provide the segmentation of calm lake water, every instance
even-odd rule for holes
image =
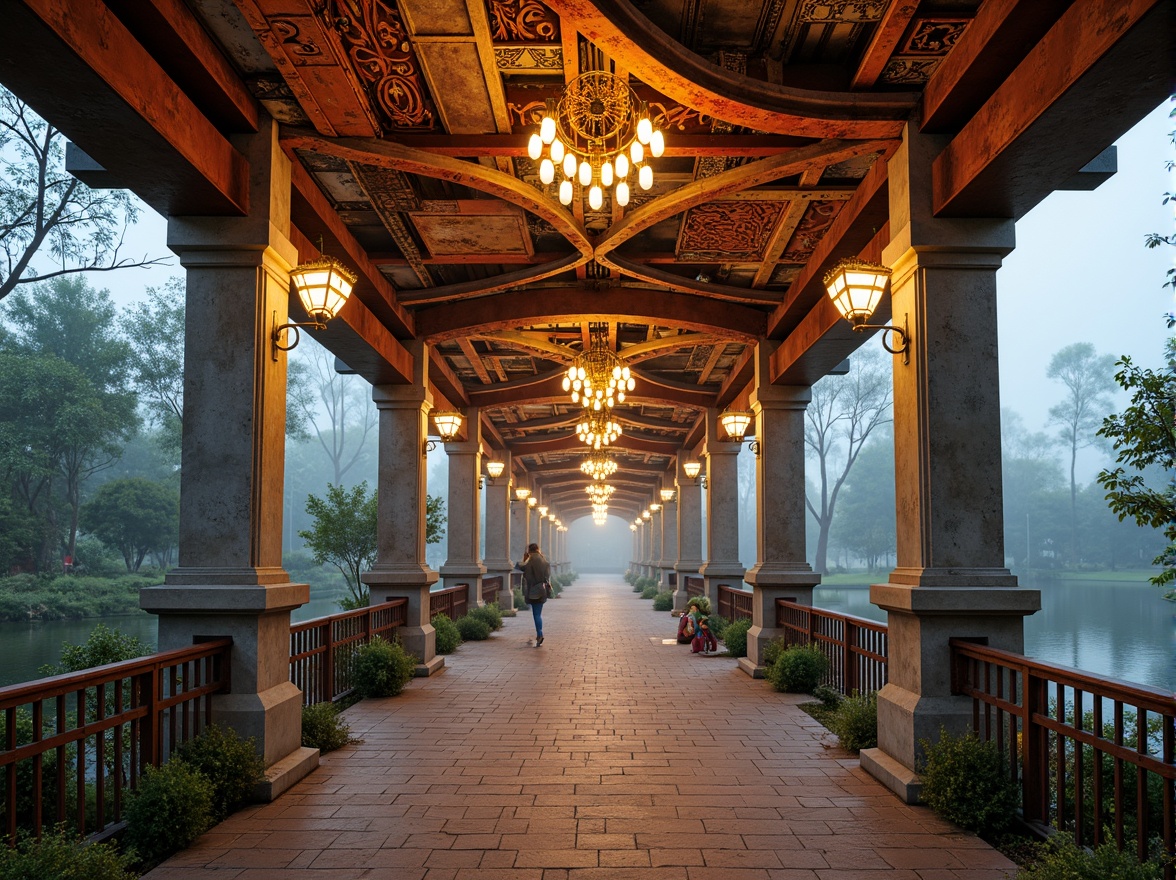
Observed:
[[[1042,590],[1042,611],[1026,619],[1026,653],[1037,659],[1171,691],[1176,690],[1176,603],[1163,601],[1159,591],[1149,585],[1136,583],[1056,580],[1033,585]],[[83,643],[97,620],[32,623],[0,623],[0,686],[37,678],[40,665],[58,662],[62,642]],[[815,604],[827,609],[883,621],[886,613],[869,603],[868,586],[821,587],[816,590]],[[102,620],[105,624],[154,644],[156,637],[156,619],[148,614]],[[292,615],[297,622],[337,612],[334,595],[315,597]]]

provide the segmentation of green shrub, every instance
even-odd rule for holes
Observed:
[[[513,591],[513,605],[516,610],[521,610],[528,607],[523,596],[521,588],[515,588]]]
[[[58,675],[87,669],[102,665],[134,659],[154,652],[153,646],[116,629],[111,629],[101,622],[94,626],[83,645],[74,645],[68,642],[63,643],[59,664],[42,666],[39,671],[44,675]]]
[[[664,591],[659,593],[654,597],[653,604],[653,609],[657,611],[670,611],[673,607],[673,592],[669,591]]]
[[[503,625],[503,619],[502,614],[497,603],[491,603],[486,605],[474,608],[469,612],[469,616],[484,622],[490,627],[491,631],[496,631],[502,629]]]
[[[641,594],[641,599],[655,599],[659,592],[660,592],[657,586],[649,586],[644,589]]]
[[[721,640],[725,640],[725,633],[732,623],[720,615],[710,615],[708,621],[709,626],[716,639]]]
[[[630,570],[626,570],[624,576],[624,580],[631,585],[635,583],[636,577],[635,573]]]
[[[730,656],[743,657],[747,655],[748,632],[752,624],[752,620],[748,618],[741,618],[728,625],[723,632],[723,641]]]
[[[479,641],[489,639],[491,632],[491,627],[483,620],[474,617],[469,614],[458,619],[455,623],[463,641]]]
[[[1153,861],[1140,863],[1130,848],[1121,852],[1111,843],[1106,843],[1091,852],[1077,846],[1068,835],[1058,834],[1046,844],[1038,847],[1038,856],[1032,864],[1021,868],[1016,875],[1015,880],[1160,880],[1163,875],[1163,866]]]
[[[707,615],[711,615],[711,604],[709,598],[703,595],[690,597],[687,601],[687,611],[690,611],[690,604],[697,604],[701,613]]]
[[[141,780],[137,791],[129,798],[124,814],[128,824],[124,842],[134,850],[140,863],[146,867],[154,866],[172,854],[189,846],[213,824],[213,785],[207,778],[183,761],[171,761],[160,768],[148,768]]]
[[[408,654],[398,642],[389,642],[379,636],[373,636],[369,642],[358,649],[352,669],[352,680],[354,689],[361,697],[372,698],[395,696],[400,694],[415,672],[416,658]]]
[[[933,745],[924,739],[920,744],[925,753],[920,770],[923,782],[923,799],[937,814],[967,830],[982,834],[999,832],[1010,823],[1018,803],[1018,790],[1010,775],[1005,757],[993,742],[981,741],[973,731],[959,737],[951,735],[941,728],[939,741]]]
[[[842,702],[844,698],[842,694],[835,689],[826,685],[819,685],[811,691],[813,696],[820,700],[823,707],[830,709],[836,709]]]
[[[436,632],[436,644],[435,649],[438,654],[449,654],[456,650],[462,642],[461,634],[454,622],[442,613],[433,616],[431,622]]]
[[[251,795],[255,786],[264,778],[265,766],[253,738],[242,739],[235,730],[213,724],[192,740],[180,745],[173,759],[184,762],[209,780],[213,787],[213,822],[219,822],[243,805]]]
[[[764,665],[767,667],[773,666],[779,657],[789,646],[785,639],[781,637],[773,639],[763,646],[762,652]]]
[[[810,693],[815,689],[828,669],[828,660],[815,645],[801,646],[794,645],[781,652],[773,664],[765,673],[766,677],[778,691],[794,693]]]
[[[656,581],[652,578],[648,576],[640,576],[635,583],[635,591],[643,591],[652,586],[656,586]]]
[[[848,698],[840,700],[830,721],[830,728],[838,737],[840,745],[847,750],[854,752],[877,747],[877,694],[873,692],[859,696],[856,692]]]
[[[330,701],[303,707],[301,727],[301,746],[309,748],[317,748],[323,753],[336,750],[358,740],[351,736],[349,723],[342,717],[338,705]]]
[[[0,845],[0,878],[7,880],[133,880],[138,876],[129,869],[134,857],[127,855],[121,857],[113,846],[105,844],[86,844],[67,834],[61,827],[53,831],[46,831],[39,841],[25,836],[20,838],[15,849]]]

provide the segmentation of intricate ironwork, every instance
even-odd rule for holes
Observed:
[[[619,438],[622,433],[620,424],[612,420],[609,411],[604,409],[599,410],[591,409],[585,411],[584,417],[577,425],[577,436],[580,441],[594,450],[599,450],[607,446]]]
[[[572,403],[579,403],[586,408],[598,411],[610,411],[616,402],[624,403],[626,392],[633,390],[635,383],[628,366],[609,346],[606,327],[593,327],[590,331],[590,343],[588,349],[577,356],[567,371],[562,384],[564,391],[570,393]]]
[[[488,0],[488,7],[491,29],[491,38],[497,42],[557,42],[560,38],[560,17],[538,0]]]

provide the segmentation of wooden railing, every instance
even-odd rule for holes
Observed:
[[[700,577],[695,577],[687,576],[685,580],[686,597],[700,596],[704,594],[704,579]]]
[[[456,620],[467,613],[469,601],[469,584],[459,584],[453,587],[436,592],[430,593],[430,619],[437,614],[444,614],[452,620]]]
[[[0,826],[8,844],[14,844],[19,829],[39,837],[43,828],[61,823],[80,836],[99,834],[121,823],[126,792],[135,789],[146,766],[161,764],[178,745],[198,735],[211,721],[211,694],[229,690],[231,639],[221,639],[151,656],[0,688]]]
[[[352,670],[356,650],[376,635],[391,640],[395,629],[406,624],[408,599],[398,598],[385,603],[290,625],[290,680],[303,691],[303,705],[334,701],[349,694],[352,689]]]
[[[487,577],[483,578],[481,590],[482,600],[484,604],[496,603],[499,599],[499,594],[503,587],[503,577],[499,575],[497,576]]]
[[[888,630],[886,624],[799,604],[783,599],[776,599],[776,626],[785,631],[784,639],[788,645],[816,645],[829,660],[829,668],[822,683],[844,694],[873,692],[881,689],[887,680],[888,646]]]
[[[1104,842],[1108,833],[1120,849],[1132,845],[1141,860],[1147,858],[1158,839],[1169,857],[1176,855],[1176,698],[1171,693],[1036,661],[1016,654],[953,638],[951,645],[953,691],[972,698],[972,724],[979,737],[994,742],[1008,757],[1011,772],[1022,788],[1024,818],[1071,833],[1079,845],[1096,846]],[[1169,859],[1164,876],[1171,880],[1175,871]]]
[[[718,584],[718,615],[730,622],[744,618],[749,620],[753,618],[753,593],[732,587],[724,584]]]

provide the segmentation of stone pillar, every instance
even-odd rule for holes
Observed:
[[[510,557],[512,565],[521,561],[526,549],[528,538],[528,529],[529,509],[525,499],[519,500],[511,494],[510,509],[510,526],[509,530],[510,544]]]
[[[425,445],[428,434],[428,414],[432,407],[431,395],[427,389],[428,349],[422,342],[410,342],[405,345],[413,354],[415,375],[413,385],[374,385],[372,393],[379,415],[377,558],[372,570],[363,574],[362,579],[369,586],[372,605],[398,598],[408,599],[408,622],[398,633],[404,648],[418,658],[417,676],[431,675],[444,667],[444,657],[435,653],[435,631],[430,622],[430,588],[438,579],[438,573],[427,566],[425,553],[426,535],[427,473]]]
[[[650,519],[646,519],[642,516],[642,523],[640,527],[641,539],[641,561],[640,565],[642,575],[648,577],[651,573],[652,547],[652,515]]]
[[[481,480],[481,458],[482,450],[479,408],[469,408],[464,414],[463,424],[467,432],[465,441],[452,441],[445,444],[448,463],[447,542],[448,557],[440,570],[443,587],[447,589],[464,583],[468,588],[468,608],[481,607],[481,579],[487,570],[480,560]]]
[[[271,349],[272,328],[287,321],[291,269],[299,258],[289,238],[290,165],[279,145],[277,123],[265,117],[258,133],[234,140],[249,162],[251,213],[246,217],[170,217],[167,242],[186,270],[186,319],[179,564],[165,576],[165,584],[140,591],[140,607],[159,616],[158,645],[160,651],[190,646],[198,639],[232,637],[232,693],[212,697],[212,719],[254,739],[268,769],[259,796],[271,800],[318,765],[318,751],[300,747],[301,692],[289,679],[289,613],[309,600],[309,586],[292,583],[282,564],[282,535],[287,358]]]
[[[635,572],[637,567],[637,561],[639,554],[639,534],[638,529],[635,523],[630,522],[631,540],[631,544],[630,561],[628,566],[630,573]]]
[[[663,521],[660,500],[652,503],[659,504],[659,509],[652,512],[649,524],[651,533],[650,548],[650,577],[660,583],[661,577],[662,542],[662,529]]]
[[[492,481],[487,476],[485,531],[486,558],[484,562],[487,576],[502,577],[502,585],[498,595],[497,602],[504,616],[514,616],[510,579],[513,564],[511,552],[511,528],[513,524],[513,508],[518,505],[511,504],[511,457],[508,451],[496,452],[496,457],[504,463],[503,475]]]
[[[935,219],[931,212],[931,161],[943,146],[943,139],[918,134],[908,125],[901,148],[890,161],[890,240],[882,259],[892,270],[892,323],[910,325],[909,364],[894,356],[894,416],[897,523],[897,564],[887,583],[871,587],[871,601],[889,612],[889,682],[879,694],[879,748],[862,752],[862,766],[910,803],[918,797],[921,786],[914,770],[921,756],[920,740],[936,741],[941,726],[957,735],[971,725],[971,702],[951,693],[949,638],[979,639],[993,648],[1023,652],[1023,617],[1041,608],[1039,591],[1022,589],[1004,566],[999,390],[997,353],[996,270],[1015,243],[1012,219]]]
[[[684,459],[681,453],[678,457],[676,476],[678,515],[677,531],[678,539],[678,558],[674,565],[677,575],[677,587],[674,593],[674,611],[684,611],[686,602],[686,578],[698,574],[703,564],[702,554],[701,477],[692,479],[686,476],[682,468]]]
[[[707,538],[708,558],[699,571],[704,579],[704,590],[717,614],[718,586],[721,582],[737,588],[742,582],[745,569],[739,561],[738,513],[739,505],[737,457],[742,444],[719,439],[719,428],[716,410],[709,409],[706,414],[706,459],[708,503],[707,508]]]
[[[774,386],[770,385],[770,357],[777,344],[760,342],[755,351],[755,387],[751,399],[759,447],[755,464],[757,561],[744,577],[753,588],[753,625],[748,634],[747,656],[738,661],[742,669],[755,677],[764,677],[763,647],[785,633],[776,626],[776,599],[784,599],[812,606],[813,587],[821,581],[806,560],[805,523],[805,410],[811,398],[810,387]]]
[[[671,589],[669,575],[675,568],[678,557],[678,511],[677,496],[672,500],[663,502],[661,526],[662,524],[661,555],[659,577],[659,588],[664,591]]]

